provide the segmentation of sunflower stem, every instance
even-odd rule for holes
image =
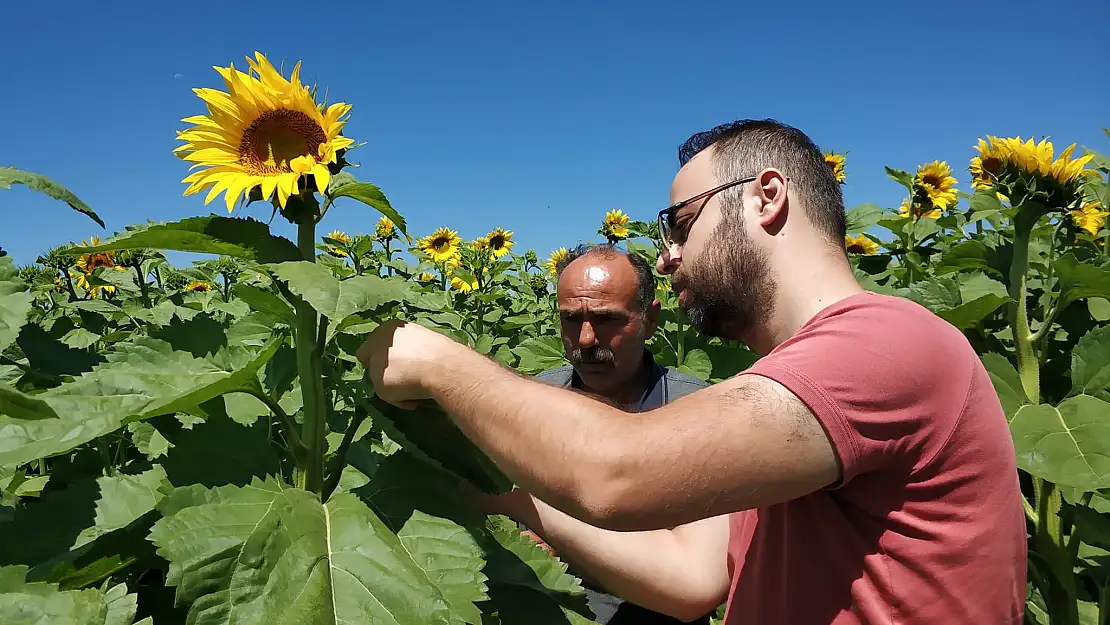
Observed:
[[[1013,301],[1009,306],[1012,332],[1017,358],[1017,368],[1025,394],[1034,404],[1039,403],[1039,364],[1034,347],[1034,338],[1029,328],[1027,304],[1027,273],[1029,261],[1029,246],[1032,228],[1035,220],[1026,217],[1024,212],[1019,212],[1014,222],[1014,237],[1013,254],[1009,275],[1009,296]]]
[[[297,486],[321,496],[324,489],[324,457],[327,450],[326,436],[327,430],[325,400],[321,370],[321,356],[318,349],[317,334],[317,312],[302,298],[296,297],[297,328],[296,335],[296,355],[298,375],[303,401],[304,420],[301,438],[308,450],[303,463],[298,465],[295,472],[295,481]],[[297,207],[302,218],[298,220],[298,246],[306,262],[315,263],[315,219],[318,208],[314,200],[298,198],[297,202],[306,205]]]
[[[134,268],[136,272],[141,294],[141,299],[145,308],[150,309],[151,307],[151,302],[149,296],[149,288],[146,279],[146,277],[143,273],[140,266],[136,265]]]

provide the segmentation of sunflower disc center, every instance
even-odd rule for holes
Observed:
[[[290,163],[295,158],[306,155],[316,157],[320,145],[327,141],[327,136],[318,123],[305,113],[287,109],[278,109],[264,112],[250,124],[244,133],[238,151],[239,159],[245,170],[254,175],[270,175],[291,172]]]

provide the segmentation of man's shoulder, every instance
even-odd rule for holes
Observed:
[[[709,383],[700,379],[684,373],[672,367],[664,367],[664,379],[667,386],[668,399],[673,400],[701,389],[709,386]]]
[[[534,375],[533,379],[545,383],[557,385],[565,385],[569,383],[573,374],[573,365],[569,364],[542,371]]]

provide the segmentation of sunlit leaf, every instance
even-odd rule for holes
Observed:
[[[1078,395],[1066,399],[1057,406],[1044,404],[1020,406],[1010,419],[1019,467],[1031,474],[1059,485],[1091,490],[1110,487],[1110,422],[1106,417],[1110,412],[1110,403],[1087,395]]]
[[[403,283],[369,275],[356,276],[345,280],[338,280],[331,271],[319,264],[305,261],[275,264],[270,267],[277,277],[287,282],[291,292],[303,298],[318,312],[337,324],[351,314],[375,309],[385,304],[398,301],[403,298],[406,288]],[[333,336],[335,331],[334,327],[328,331]]]
[[[212,215],[200,217],[194,217],[175,222],[138,225],[105,241],[100,246],[85,246],[72,248],[71,253],[86,253],[99,251],[150,248],[223,255],[252,260],[262,263],[274,263],[297,260],[302,258],[297,246],[283,237],[272,235],[265,223],[249,218],[234,218]]]
[[[872,203],[863,203],[852,208],[846,211],[845,215],[846,225],[846,233],[851,234],[863,232],[876,225],[882,217],[884,209]]]
[[[42,175],[13,168],[0,166],[0,190],[9,190],[12,184],[22,184],[35,191],[39,192],[66,203],[75,210],[86,215],[103,228],[105,224],[96,213],[70,190],[47,177]]]
[[[549,369],[568,364],[561,340],[558,336],[542,336],[523,339],[517,347],[512,348],[512,352],[518,356],[520,360],[517,368],[521,373],[530,374],[535,374]]]
[[[461,599],[464,595],[477,596],[480,579],[475,574],[471,592],[464,592],[457,576],[440,586],[449,571],[443,565],[451,555],[457,558],[451,568],[476,572],[483,562],[476,552],[454,539],[463,537],[453,529],[417,522],[410,539],[425,531],[446,542],[451,551],[438,550],[431,541],[415,554],[352,493],[337,494],[323,504],[312,494],[271,480],[256,480],[246,487],[226,486],[209,490],[196,486],[178,489],[159,505],[166,517],[156,523],[149,537],[170,564],[167,583],[177,588],[177,600],[190,607],[190,622],[295,622],[307,625],[363,622],[449,624],[469,623],[476,625],[474,609]]]
[[[1079,339],[1072,352],[1071,376],[1073,393],[1093,395],[1110,402],[1110,326],[1101,326],[1092,330]]]
[[[19,278],[11,257],[3,256],[0,260],[0,353],[17,338],[21,327],[27,322],[27,314],[31,309],[33,301],[33,295],[25,291],[25,284]]]
[[[1053,265],[1055,271],[1059,279],[1061,305],[1089,297],[1105,297],[1110,291],[1110,269],[1078,261],[1073,253],[1068,253],[1060,257]]]
[[[124,598],[116,588],[112,589],[111,601],[116,604],[109,609],[109,597],[99,589],[61,590],[54,584],[25,582],[27,566],[0,566],[0,624],[13,625],[132,625],[133,614],[129,617]]]
[[[411,237],[408,235],[404,218],[393,208],[380,188],[373,184],[365,182],[353,182],[333,189],[329,189],[328,194],[331,198],[336,199],[343,197],[349,197],[359,201],[375,209],[392,221],[397,228],[411,244]]]
[[[1007,417],[1011,419],[1021,406],[1029,402],[1022,385],[1019,374],[1013,364],[1002,355],[995,353],[987,353],[980,358],[987,370]]]

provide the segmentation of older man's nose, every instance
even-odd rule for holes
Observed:
[[[591,324],[588,322],[584,322],[581,327],[579,341],[580,345],[587,348],[595,345],[597,341],[596,336]]]
[[[681,263],[681,247],[673,244],[662,249],[657,259],[657,264],[656,268],[659,273],[665,275],[673,273]]]

